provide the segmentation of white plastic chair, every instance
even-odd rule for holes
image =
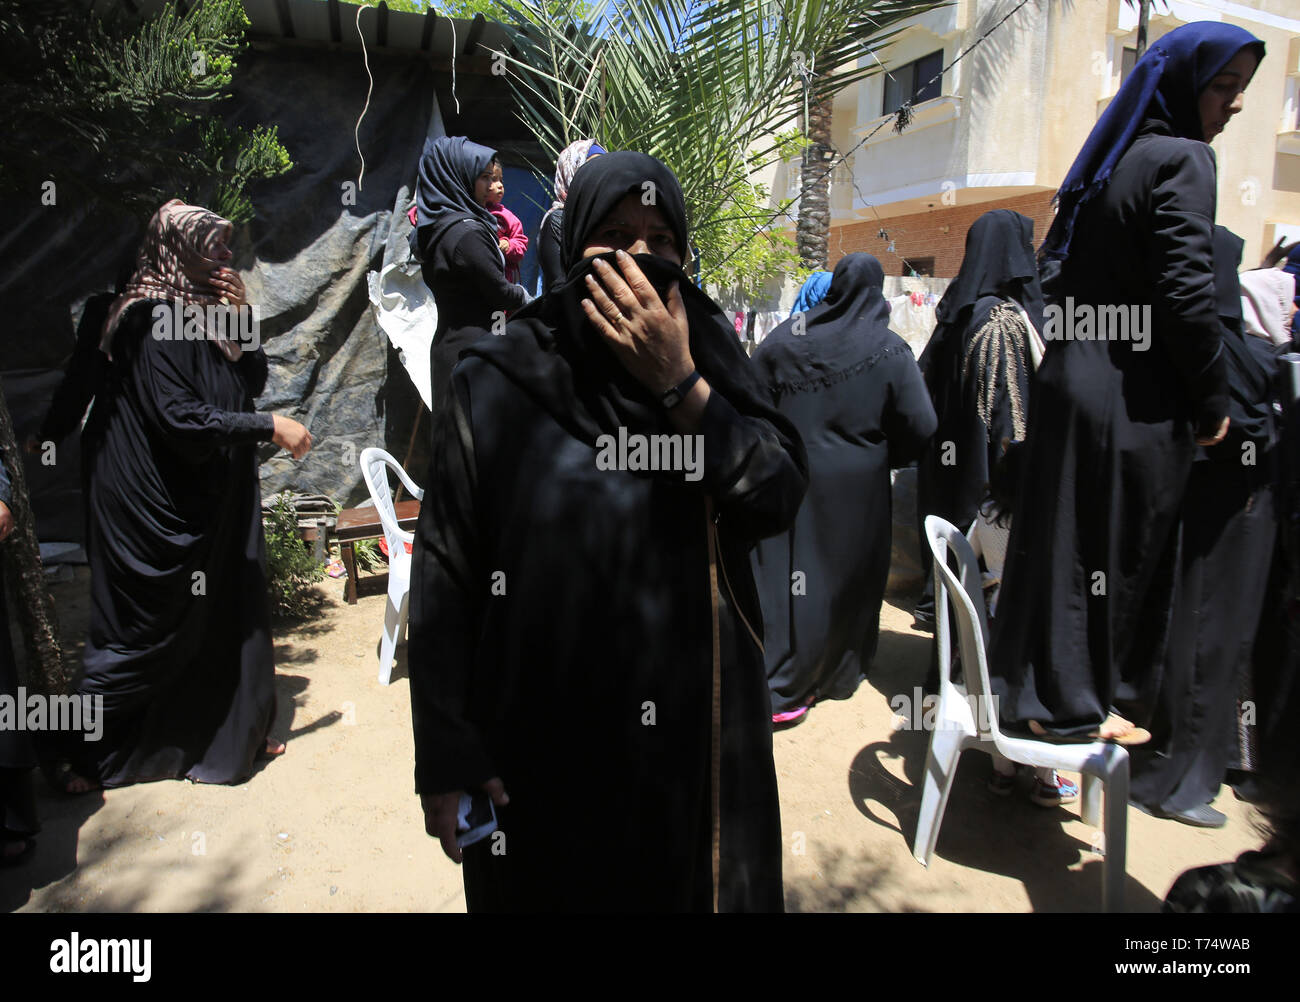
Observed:
[[[914,857],[926,867],[931,860],[961,753],[972,747],[1028,765],[1075,771],[1082,775],[1080,808],[1083,820],[1095,828],[1102,817],[1101,802],[1104,788],[1104,874],[1102,904],[1104,912],[1122,909],[1125,871],[1130,758],[1126,749],[1109,741],[1063,745],[1027,738],[1014,738],[1001,732],[996,706],[991,696],[986,656],[989,635],[978,563],[969,542],[955,526],[934,515],[926,517],[924,524],[935,567],[935,632],[940,670],[940,695],[925,765],[922,800],[914,844]],[[951,682],[948,597],[952,595],[966,693]],[[956,557],[961,581],[948,566],[948,551]]]
[[[380,649],[378,679],[381,684],[389,684],[396,645],[404,638],[407,618],[412,558],[406,551],[406,544],[413,542],[414,534],[401,529],[397,519],[386,469],[391,469],[414,498],[422,500],[424,491],[414,483],[394,458],[384,450],[371,447],[361,451],[359,462],[362,474],[380,519],[389,553],[389,580],[383,632]]]

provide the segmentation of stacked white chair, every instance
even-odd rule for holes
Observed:
[[[424,491],[413,482],[400,465],[388,452],[378,448],[365,448],[360,455],[359,462],[363,477],[380,518],[389,555],[388,589],[383,632],[380,647],[378,681],[386,686],[390,682],[395,648],[405,635],[409,598],[412,558],[405,545],[413,542],[414,534],[399,527],[387,473],[390,468],[413,497],[422,500]]]

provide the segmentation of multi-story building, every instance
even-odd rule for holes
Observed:
[[[888,70],[842,90],[833,103],[833,142],[839,153],[848,155],[832,176],[830,265],[845,253],[864,250],[876,255],[891,275],[923,274],[951,278],[960,266],[966,231],[977,215],[994,208],[1011,208],[1033,218],[1038,242],[1052,219],[1052,197],[1092,127],[1136,60],[1137,10],[1123,0],[1030,0],[953,66],[953,61],[1016,7],[1020,0],[962,0],[915,18],[883,48],[863,54],[863,65],[878,60]],[[1295,0],[1152,0],[1148,41],[1190,21],[1220,20],[1239,25],[1264,40],[1268,53],[1245,95],[1245,108],[1213,143],[1219,169],[1218,221],[1246,239],[1245,265],[1254,264],[1279,237],[1300,240],[1300,9]],[[772,185],[777,196],[798,194],[798,162],[778,167]],[[913,100],[913,121],[901,134],[892,129],[891,114],[908,98]]]

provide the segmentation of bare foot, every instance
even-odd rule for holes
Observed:
[[[97,784],[75,773],[69,771],[66,775],[63,787],[65,793],[73,795],[85,794],[101,788]]]
[[[1027,726],[1031,733],[1038,737],[1044,737],[1069,743],[1076,741],[1081,743],[1099,740],[1113,741],[1118,744],[1128,746],[1143,744],[1151,740],[1150,732],[1117,715],[1111,713],[1096,732],[1076,738],[1056,738],[1040,723],[1032,720],[1027,722]]]
[[[282,754],[286,751],[286,746],[283,742],[279,742],[272,738],[268,737],[265,742],[264,751],[265,755],[272,757],[278,756]]]
[[[29,854],[35,845],[34,839],[28,838],[4,841],[0,846],[0,865],[6,866],[15,865]]]
[[[1097,732],[1097,736],[1104,740],[1116,740],[1127,736],[1135,730],[1135,725],[1130,721],[1114,713],[1110,713]]]

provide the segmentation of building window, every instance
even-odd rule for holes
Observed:
[[[885,73],[882,115],[894,114],[905,102],[916,104],[941,96],[941,77],[943,51],[939,50]]]
[[[902,277],[934,277],[935,269],[935,257],[930,257],[903,259],[901,273]]]
[[[1135,47],[1124,47],[1122,51],[1121,62],[1121,79],[1120,81],[1121,87],[1127,79],[1137,62],[1137,51]]]

